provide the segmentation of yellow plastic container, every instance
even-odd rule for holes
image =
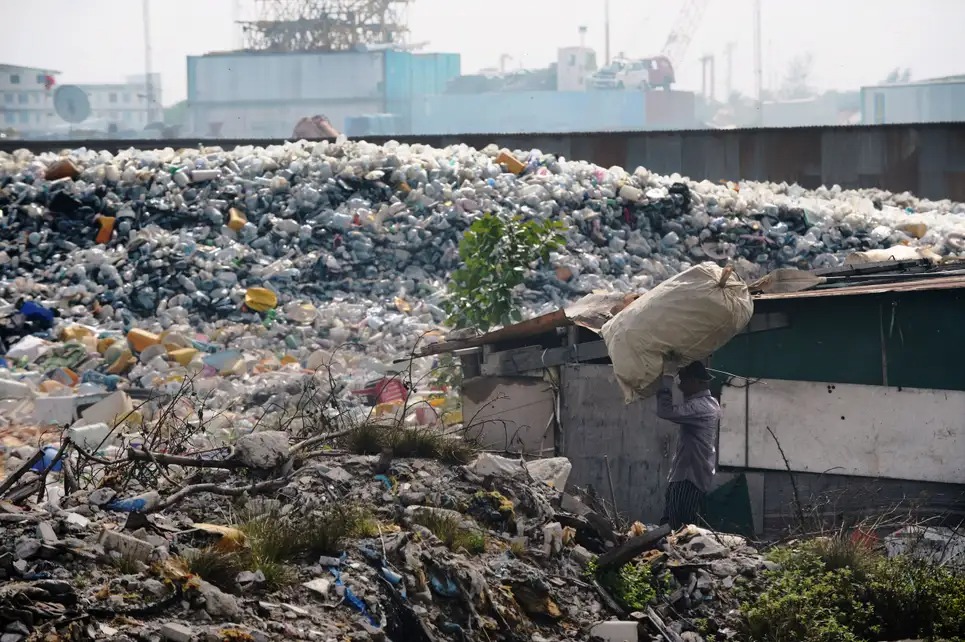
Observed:
[[[150,346],[160,343],[160,339],[158,335],[139,329],[132,329],[127,336],[128,342],[132,350],[138,353]]]
[[[229,210],[229,217],[227,225],[228,227],[236,232],[240,231],[248,221],[244,213],[234,207]]]
[[[290,355],[286,355],[281,359],[280,363],[283,365],[295,364],[299,363],[298,359]]]
[[[181,348],[169,351],[169,357],[182,366],[187,366],[198,353],[198,350],[191,348]]]
[[[276,294],[272,291],[265,288],[254,287],[247,289],[245,297],[245,305],[252,310],[259,312],[264,312],[273,309],[277,306],[278,302]]]

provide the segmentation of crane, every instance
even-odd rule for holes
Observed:
[[[685,0],[684,5],[681,9],[660,54],[668,58],[673,65],[680,65],[689,48],[694,34],[699,26],[710,0]]]
[[[660,54],[652,57],[635,60],[624,60],[622,53],[613,62],[591,76],[588,83],[592,88],[605,89],[640,88],[646,89],[660,87],[667,91],[676,80],[674,66],[681,64],[710,0],[684,0],[683,6],[678,14]],[[657,6],[651,6],[650,11],[656,10]]]

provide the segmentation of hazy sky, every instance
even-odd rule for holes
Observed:
[[[965,0],[763,0],[764,86],[778,87],[789,59],[805,52],[813,54],[812,84],[821,89],[845,89],[878,82],[894,67],[910,67],[916,79],[965,73],[965,40],[960,35],[965,22]],[[411,42],[430,42],[424,51],[461,52],[464,74],[499,65],[501,53],[513,56],[513,66],[541,67],[556,59],[556,47],[579,44],[578,26],[588,26],[586,41],[603,58],[604,27],[603,0],[413,0],[409,12]],[[144,72],[143,26],[140,0],[45,0],[33,4],[17,0],[0,0],[0,21],[4,26],[0,44],[0,62],[57,69],[63,73],[60,83],[122,81],[125,76]],[[170,104],[186,97],[186,56],[238,47],[233,0],[151,0],[153,70],[162,74],[164,103]],[[716,54],[718,96],[722,95],[727,72],[723,52],[728,42],[737,43],[733,59],[734,88],[750,93],[754,90],[752,0],[711,0],[687,56],[678,66],[678,88],[700,90],[700,55]],[[636,57],[659,53],[683,0],[611,0],[611,50]],[[254,0],[242,0],[245,13]]]

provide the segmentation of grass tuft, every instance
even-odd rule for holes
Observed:
[[[346,449],[356,454],[373,455],[381,453],[385,449],[391,449],[395,457],[436,459],[451,464],[467,464],[475,454],[474,443],[463,438],[452,437],[433,428],[400,426],[369,421],[359,424],[346,438]]]
[[[183,557],[187,567],[191,572],[223,590],[230,591],[234,589],[236,576],[241,572],[251,568],[250,556],[243,552],[224,552],[212,547],[208,547],[186,553]]]
[[[191,571],[217,586],[230,590],[235,587],[234,579],[240,571],[262,571],[269,589],[276,589],[295,582],[296,574],[287,564],[299,558],[323,555],[339,555],[346,539],[375,536],[378,532],[376,522],[365,508],[358,506],[331,506],[307,515],[281,516],[276,511],[240,518],[237,526],[247,537],[248,549],[228,554],[209,547],[186,557],[187,564]]]
[[[425,527],[430,531],[453,552],[463,549],[470,554],[479,554],[486,551],[486,539],[484,533],[479,529],[465,527],[461,518],[432,511],[420,511],[414,517],[415,522]]]

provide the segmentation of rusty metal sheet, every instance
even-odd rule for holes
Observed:
[[[453,339],[429,345],[417,353],[417,356],[428,356],[515,339],[538,335],[570,324],[563,309],[552,312],[509,326],[488,333],[465,339]]]
[[[428,345],[418,352],[416,356],[426,356],[540,335],[558,328],[576,324],[597,331],[613,316],[637,298],[638,294],[620,294],[596,292],[586,296],[566,308],[549,313],[481,335],[464,339],[453,339]]]
[[[754,301],[780,300],[866,295],[896,292],[902,292],[965,289],[965,276],[951,276],[953,277],[916,280],[883,284],[875,284],[796,292],[754,295]]]

